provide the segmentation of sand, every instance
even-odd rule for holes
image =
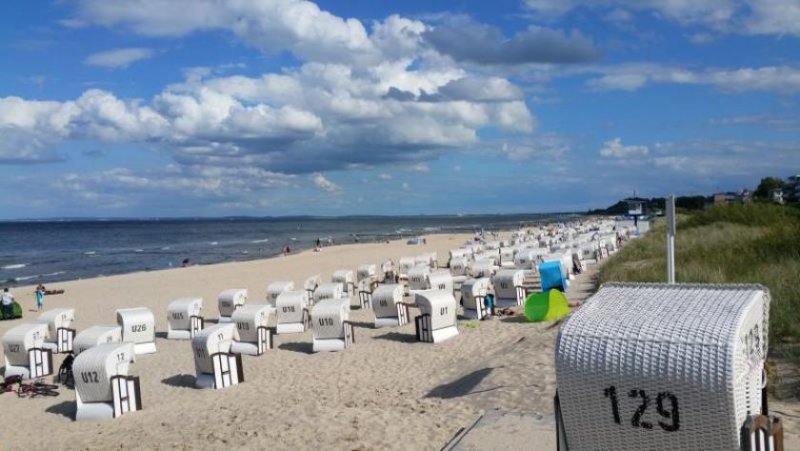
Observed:
[[[218,391],[193,389],[194,365],[189,342],[157,338],[158,354],[139,356],[131,372],[140,376],[144,410],[107,422],[74,422],[74,393],[64,387],[57,398],[21,399],[12,394],[0,394],[0,408],[5,426],[0,429],[0,449],[261,449],[369,449],[438,450],[462,428],[471,425],[479,414],[491,409],[551,415],[556,381],[552,358],[557,327],[552,324],[530,324],[513,317],[460,324],[458,338],[434,345],[415,342],[413,324],[393,329],[372,330],[372,312],[355,310],[350,318],[357,323],[355,346],[343,352],[311,354],[311,333],[276,336],[276,348],[261,357],[244,357],[245,382],[240,386]],[[65,288],[66,294],[45,297],[45,308],[76,307],[76,329],[98,324],[114,324],[116,308],[144,306],[155,312],[157,331],[166,332],[166,305],[180,296],[203,296],[206,318],[217,318],[216,297],[221,290],[237,287],[248,288],[251,303],[262,301],[267,283],[278,280],[294,280],[296,285],[317,272],[328,281],[333,271],[435,250],[443,263],[448,251],[471,237],[467,235],[430,235],[426,246],[409,246],[404,243],[343,245],[274,259],[174,269],[52,284],[52,288]],[[23,320],[0,322],[0,335],[17,323],[34,320],[32,286],[13,290],[26,313]],[[578,304],[593,288],[592,269],[573,283],[569,302]],[[784,417],[790,438],[786,450],[797,441],[797,418]],[[777,404],[786,414],[800,414],[797,403]],[[527,442],[519,449],[537,449],[536,444]]]

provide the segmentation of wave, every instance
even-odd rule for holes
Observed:
[[[84,252],[83,254],[88,256],[95,255],[96,255],[96,251],[86,251],[88,252]]]
[[[213,246],[215,246],[219,244],[217,241],[213,241],[213,242],[208,243]]]
[[[2,266],[0,269],[8,270],[13,269],[18,269],[23,268],[27,266],[27,264],[10,264],[8,265]]]
[[[170,250],[171,248],[171,246],[165,246],[163,247],[159,248],[162,250]]]
[[[264,243],[269,242],[269,239],[267,238],[263,239],[250,241],[252,242],[250,243]]]
[[[140,253],[144,252],[144,250],[142,249],[137,249],[133,252]]]
[[[66,271],[56,271],[56,272],[44,274],[21,276],[8,279],[4,282],[9,283],[18,283],[24,281],[38,278],[54,276],[60,275],[66,273]]]

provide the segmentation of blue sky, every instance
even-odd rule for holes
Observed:
[[[0,193],[0,219],[66,216],[175,216],[541,212],[578,210],[607,205],[634,192],[647,196],[704,193],[753,187],[762,176],[800,173],[800,3],[795,0],[613,0],[415,1],[393,2],[366,1],[182,0],[4,2],[0,7],[0,159],[5,188]]]

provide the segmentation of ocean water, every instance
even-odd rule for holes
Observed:
[[[258,259],[278,255],[287,244],[292,251],[313,248],[318,237],[325,243],[329,236],[336,244],[375,241],[435,233],[486,231],[514,229],[520,226],[566,218],[562,216],[532,214],[526,215],[417,216],[411,217],[293,218],[173,219],[153,220],[85,220],[0,222],[0,281],[4,286],[27,285],[177,267],[187,257],[193,265]]]

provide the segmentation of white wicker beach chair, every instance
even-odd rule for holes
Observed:
[[[232,321],[235,325],[239,335],[239,339],[231,345],[231,352],[256,356],[263,354],[265,351],[273,348],[273,341],[274,329],[269,328],[270,317],[276,309],[272,306],[268,304],[249,304],[236,309],[231,316]]]
[[[244,381],[244,377],[241,354],[231,353],[231,345],[240,337],[233,322],[213,325],[198,333],[192,340],[192,344],[196,373],[195,387],[205,389],[211,388],[220,389],[239,384]]]
[[[122,326],[104,326],[96,325],[83,330],[76,335],[74,341],[74,352],[76,356],[85,351],[100,344],[117,343],[122,343]]]
[[[309,304],[308,292],[304,290],[298,290],[280,293],[276,302],[276,311],[277,319],[276,334],[298,333],[305,332],[309,325],[309,314],[308,310]]]
[[[311,321],[313,336],[313,352],[330,351],[337,351],[345,349],[351,346],[354,341],[354,331],[353,326],[349,321],[350,306],[346,299],[341,299],[329,298],[316,303],[311,310]]]
[[[769,293],[764,287],[755,285],[606,284],[561,327],[556,346],[556,367],[562,448],[572,450],[737,450],[741,448],[741,430],[749,416],[761,413],[763,365],[767,350]]]
[[[420,315],[415,318],[416,336],[419,341],[433,343],[437,343],[449,339],[459,334],[456,325],[456,301],[451,292],[436,290],[418,291],[415,296],[415,302],[420,310]]]
[[[235,309],[240,307],[246,303],[248,295],[247,289],[241,288],[235,288],[231,289],[228,289],[222,292],[218,296],[219,317],[218,322],[223,323],[231,321],[230,317]]]
[[[155,341],[155,320],[152,311],[144,307],[136,308],[119,309],[116,311],[117,323],[122,329],[122,342],[134,343],[134,350],[137,355],[154,353],[157,351]]]
[[[525,298],[525,290],[523,286],[524,278],[524,271],[519,269],[499,270],[492,278],[492,283],[495,295],[495,305],[501,308],[519,306],[523,305]]]
[[[277,297],[282,293],[286,291],[291,291],[295,290],[295,285],[293,281],[277,281],[271,283],[267,285],[266,290],[266,299],[269,304],[274,308],[276,304]]]
[[[403,303],[404,287],[399,284],[386,284],[376,288],[371,298],[372,308],[375,315],[375,327],[377,328],[401,326],[408,323],[409,313],[407,304]]]
[[[167,318],[168,326],[167,339],[191,340],[204,326],[204,320],[202,316],[203,299],[199,297],[178,298],[167,306]]]
[[[476,319],[481,320],[489,314],[489,310],[485,298],[491,286],[491,279],[487,278],[479,278],[477,279],[468,279],[461,285],[461,302],[463,311],[461,315],[468,319]]]
[[[342,286],[343,293],[348,297],[352,295],[354,291],[355,282],[354,271],[347,269],[343,270],[338,270],[334,272],[332,276],[331,281],[335,283],[340,283]]]
[[[52,351],[43,347],[44,342],[48,336],[48,324],[36,323],[26,323],[17,325],[6,332],[2,339],[5,363],[4,372],[4,377],[15,376],[20,376],[24,379],[40,377],[53,374]]]
[[[103,343],[95,346],[80,353],[75,359],[72,366],[75,383],[76,411],[76,420],[101,420],[115,418],[127,412],[142,410],[141,395],[139,385],[139,378],[128,375],[129,365],[135,360],[134,343]]]
[[[71,308],[58,308],[43,312],[38,318],[36,322],[48,325],[48,337],[42,344],[43,347],[49,349],[55,353],[65,353],[73,351],[73,344],[76,331],[71,327],[75,317],[75,309]]]

